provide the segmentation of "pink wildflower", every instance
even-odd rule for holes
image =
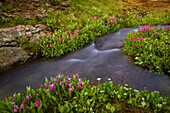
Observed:
[[[13,98],[15,98],[16,94],[13,94]]]
[[[68,33],[68,31],[65,32]]]
[[[135,44],[138,45],[138,43]]]
[[[136,40],[132,40],[132,42],[136,42]]]
[[[36,101],[33,106],[34,107],[38,107],[42,104],[40,102]]]
[[[113,23],[112,19],[110,22],[111,23]]]
[[[109,24],[109,22],[106,23]]]
[[[132,38],[135,39],[135,37]]]
[[[77,31],[79,34],[79,29]]]
[[[64,84],[64,81],[62,81],[62,83],[61,81],[59,85],[62,86],[60,85]]]
[[[69,39],[69,36],[67,36],[67,39]]]
[[[62,37],[62,39],[65,39],[65,37]]]
[[[14,108],[14,112],[17,112],[17,110],[18,109]]]
[[[138,47],[141,48],[141,46]]]
[[[49,45],[46,46],[49,47]]]
[[[41,86],[42,87],[43,87],[42,83]]]
[[[69,88],[69,91],[67,92],[72,93],[73,92],[73,88]]]
[[[132,34],[133,36],[137,36],[133,33]]]
[[[67,85],[70,86],[73,84],[71,83],[69,84]]]
[[[78,77],[76,78],[79,78],[79,75],[77,74],[74,75]]]
[[[100,22],[103,23],[103,21]]]
[[[69,32],[70,33],[71,33],[70,29]]]
[[[96,18],[98,17],[94,16],[94,20],[98,19]]]
[[[50,43],[50,47],[52,48],[53,47]]]
[[[24,105],[22,103],[20,106],[20,110],[24,108]]]

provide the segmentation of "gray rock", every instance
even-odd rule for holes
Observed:
[[[28,54],[26,51],[22,50],[22,48],[20,47],[1,47],[0,50],[0,69],[6,68],[7,67],[17,62],[21,62],[32,57],[29,55]]]

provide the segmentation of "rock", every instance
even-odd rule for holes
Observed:
[[[60,5],[64,7],[69,7],[70,6],[70,2],[68,1],[62,1],[64,2],[60,2]]]
[[[17,62],[21,62],[30,58],[31,58],[30,54],[29,56],[28,53],[25,51],[21,49],[23,48],[19,47],[1,47],[0,50],[0,69],[3,69]]]

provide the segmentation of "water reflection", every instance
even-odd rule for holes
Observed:
[[[44,82],[44,77],[50,78],[51,76],[55,76],[59,74],[63,74],[69,76],[70,76],[76,73],[80,74],[81,77],[85,77],[90,80],[90,85],[98,85],[97,77],[102,77],[101,83],[105,82],[110,77],[115,85],[121,84],[122,85],[127,84],[131,87],[140,90],[145,88],[146,86],[148,90],[152,91],[156,90],[160,91],[160,94],[166,96],[170,97],[170,81],[169,77],[164,75],[154,74],[150,72],[146,69],[144,69],[134,64],[133,60],[123,52],[123,43],[126,38],[126,35],[128,32],[136,30],[138,28],[124,28],[115,32],[109,33],[105,35],[96,38],[95,43],[89,45],[84,48],[74,52],[70,53],[59,58],[45,59],[41,59],[27,63],[27,64],[15,67],[5,72],[0,73],[0,97],[1,99],[7,96],[11,95],[15,92],[20,92],[24,90],[26,86],[31,85],[32,88],[39,88],[40,84]],[[164,28],[170,26],[163,26]],[[162,27],[161,25],[157,27]]]

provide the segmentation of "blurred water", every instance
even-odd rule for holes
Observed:
[[[45,77],[50,78],[51,76],[55,76],[59,74],[63,74],[68,76],[72,76],[73,74],[78,73],[81,77],[85,77],[90,81],[90,85],[98,85],[97,77],[101,77],[101,83],[107,81],[108,77],[112,78],[113,84],[116,85],[120,84],[121,85],[128,84],[130,87],[141,90],[145,87],[151,91],[159,91],[161,95],[170,97],[170,81],[169,77],[165,75],[155,74],[148,72],[148,70],[134,64],[134,62],[131,57],[127,56],[123,51],[123,43],[126,38],[128,32],[136,30],[138,28],[123,28],[119,30],[96,38],[95,42],[79,50],[65,55],[58,58],[44,59],[39,59],[20,66],[14,67],[10,69],[0,73],[0,99],[11,95],[15,92],[25,91],[26,89],[25,87],[30,85],[31,87],[35,89],[39,87],[41,83],[43,83]],[[157,26],[159,27],[163,27],[165,28],[170,26]]]

